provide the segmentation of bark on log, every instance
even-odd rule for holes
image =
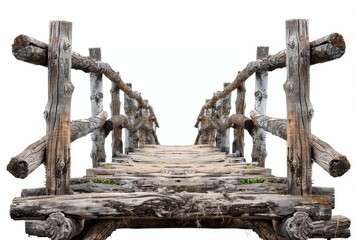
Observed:
[[[112,130],[112,157],[120,156],[123,152],[122,131],[121,127],[117,127]],[[110,102],[111,110],[111,116],[120,115],[121,104],[120,99],[120,92],[118,87],[113,83],[112,82],[111,95],[111,104]]]
[[[51,213],[44,223],[44,229],[47,237],[48,237],[53,240],[68,240],[72,239],[82,231],[84,226],[84,220],[81,219],[77,220],[67,217],[61,212],[54,212],[56,213]]]
[[[50,24],[50,30],[48,56],[48,100],[44,115],[46,122],[46,159],[45,163],[46,171],[46,186],[48,195],[62,195],[71,193],[70,186],[70,162],[71,136],[70,127],[71,99],[74,88],[71,82],[71,77],[70,73],[71,69],[72,27],[72,23],[63,21],[52,21]]]
[[[45,136],[26,147],[21,153],[11,159],[7,166],[7,170],[16,178],[25,178],[45,161],[46,144],[46,140]],[[71,142],[88,134],[92,132],[96,129],[100,127],[104,124],[107,117],[107,113],[102,111],[99,115],[87,119],[81,120],[77,120],[71,121]]]
[[[223,131],[217,131],[216,137],[217,139],[217,145],[216,147],[220,148],[220,151],[225,152],[227,155],[230,151],[230,129],[227,129]],[[220,119],[223,123],[229,117],[231,109],[231,94],[228,94],[225,98],[221,99],[221,104],[220,104],[218,112],[220,116]],[[231,83],[224,83],[224,88],[228,85]]]
[[[152,106],[145,102],[140,94],[131,90],[131,88],[124,83],[121,78],[119,73],[114,71],[109,64],[91,59],[90,57],[83,56],[75,52],[72,52],[71,59],[71,68],[78,70],[81,70],[87,73],[90,72],[99,74],[103,74],[117,86],[121,90],[127,94],[131,98],[136,99],[140,106],[149,110],[154,119],[156,126],[159,127],[156,116],[152,107]],[[25,35],[18,35],[14,40],[12,47],[13,55],[19,60],[34,64],[43,66],[47,67],[48,51],[48,46],[47,44]]]
[[[131,124],[134,125],[135,123],[135,118],[137,117],[138,113],[138,103],[131,98],[125,93],[124,94],[124,110],[127,117]],[[136,147],[137,149],[138,143],[138,135],[136,131],[129,131],[127,127],[127,130],[125,130],[125,154],[128,154],[129,152],[133,152]],[[132,88],[132,84],[127,82],[127,86],[131,89]]]
[[[338,177],[343,175],[349,170],[351,166],[346,156],[342,155],[334,149],[327,143],[312,134],[311,137],[311,159],[315,162],[333,177]],[[255,126],[263,128],[264,130],[273,134],[285,140],[286,140],[287,136],[287,120],[283,119],[272,118],[265,116],[259,114],[254,111],[250,111],[250,115]]]
[[[278,68],[286,67],[286,54],[285,50],[283,50],[274,55],[270,55],[263,59],[251,62],[237,75],[236,79],[221,92],[217,94],[207,103],[201,108],[195,127],[197,128],[200,118],[205,110],[215,105],[216,101],[224,97],[235,89],[240,86],[240,84],[248,79],[254,72],[272,71]],[[336,33],[332,33],[332,34],[325,36],[314,41],[310,42],[310,64],[312,65],[322,63],[340,58],[345,52],[345,42],[341,34]]]
[[[237,193],[189,193],[183,192],[166,195],[150,192],[137,192],[135,193],[109,193],[87,194],[79,194],[55,196],[44,196],[20,198],[14,198],[10,208],[10,214],[12,219],[17,220],[38,220],[45,219],[49,214],[60,211],[67,215],[75,215],[87,219],[119,219],[136,216],[143,218],[149,217],[162,218],[195,218],[198,216],[220,218],[223,216],[236,217],[242,219],[274,219],[283,218],[297,211],[305,212],[309,214],[313,220],[325,220],[330,219],[332,209],[331,202],[331,198],[326,196],[299,196],[264,194],[256,194],[256,195]]]
[[[266,114],[267,95],[268,77],[268,73],[264,71],[262,72],[257,72],[255,76],[255,104],[254,109],[261,114]],[[266,132],[261,128],[255,128],[254,131],[253,141],[253,145],[251,157],[252,157],[252,162],[258,162],[260,167],[265,167],[265,160],[267,155],[266,146]],[[257,59],[262,59],[268,56],[269,47],[257,47]]]

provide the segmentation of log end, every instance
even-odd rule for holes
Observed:
[[[18,159],[14,157],[14,158],[11,159],[7,166],[7,171],[11,173],[14,177],[23,179],[26,178],[29,174],[29,170],[27,162],[23,161],[18,161]]]
[[[346,156],[340,156],[339,159],[334,159],[330,161],[329,166],[329,172],[331,176],[335,177],[339,177],[343,175],[350,169],[351,165],[349,161],[347,160]]]

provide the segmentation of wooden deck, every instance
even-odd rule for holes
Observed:
[[[30,235],[40,222],[32,220],[44,220],[54,212],[60,212],[68,216],[80,216],[85,222],[102,221],[111,221],[115,228],[157,228],[172,227],[239,228],[244,229],[253,228],[252,224],[274,220],[279,221],[296,212],[306,213],[314,221],[330,220],[332,208],[334,207],[334,192],[332,188],[314,188],[312,196],[295,196],[287,195],[285,179],[271,175],[271,170],[259,167],[255,164],[245,162],[244,158],[221,152],[217,149],[202,145],[178,146],[148,145],[126,155],[114,158],[112,163],[105,163],[97,168],[87,169],[87,176],[71,179],[73,194],[69,195],[49,196],[45,195],[45,189],[24,189],[20,198],[15,198],[11,208],[11,217],[16,220],[27,220],[26,231]]]

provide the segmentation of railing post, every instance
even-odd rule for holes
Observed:
[[[255,105],[254,110],[261,114],[265,115],[266,113],[267,96],[268,76],[268,72],[264,71],[262,72],[256,72],[255,81]],[[266,131],[261,128],[255,128],[253,138],[253,147],[251,157],[252,155],[252,162],[258,162],[259,167],[265,167],[265,160],[267,155],[266,146]],[[267,57],[269,53],[269,47],[257,47],[257,60]]]
[[[123,152],[122,131],[121,127],[117,127],[112,130],[112,157],[120,156]],[[117,84],[112,83],[112,86],[110,91],[111,93],[111,101],[110,105],[111,111],[111,116],[120,115],[121,104],[120,99],[120,93],[119,88],[115,85]]]
[[[221,122],[224,123],[228,118],[230,114],[231,106],[231,93],[230,93],[223,98],[222,98],[218,113],[219,113]],[[216,137],[219,138],[219,145],[220,151],[224,152],[228,154],[230,150],[230,128],[228,128],[224,131],[217,131],[219,136]],[[224,88],[230,84],[231,83],[224,83]]]
[[[287,126],[287,166],[288,190],[291,195],[307,195],[311,193],[311,129],[310,124],[313,113],[313,109],[309,99],[310,85],[309,71],[310,69],[310,47],[308,33],[308,21],[304,19],[295,19],[286,21],[286,55],[287,79],[284,84],[284,88],[286,95],[288,128]]]
[[[137,101],[132,99],[125,93],[124,94],[124,110],[127,117],[130,122],[133,126],[135,122],[135,118],[138,110]],[[125,154],[128,154],[129,152],[133,152],[136,147],[138,142],[137,131],[132,132],[127,129],[125,129]],[[130,83],[125,84],[131,88],[132,84]]]
[[[235,125],[234,132],[233,149],[233,153],[234,153],[238,152],[240,157],[244,157],[244,144],[245,146],[244,137],[244,130],[242,127]],[[245,81],[243,81],[237,88],[237,98],[235,102],[235,110],[236,114],[240,114],[244,115],[246,105],[245,98],[246,92]],[[238,75],[242,74],[238,71]]]
[[[62,195],[71,193],[70,184],[70,127],[71,99],[74,88],[71,82],[71,64],[72,42],[72,23],[64,21],[50,21],[50,31],[48,51],[48,100],[44,115],[46,122],[46,193],[49,195]]]
[[[91,71],[90,76],[90,90],[91,110],[91,114],[93,117],[97,115],[103,111],[103,83],[102,74],[92,73]],[[91,134],[92,144],[92,149],[90,155],[92,159],[92,163],[93,167],[97,167],[100,162],[106,162],[105,143],[105,137],[104,130],[100,128],[96,130]],[[89,48],[89,57],[97,61],[101,61],[101,48]]]

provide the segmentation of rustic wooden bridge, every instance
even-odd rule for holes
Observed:
[[[160,145],[155,131],[159,125],[153,107],[137,92],[132,90],[131,84],[125,84],[118,73],[113,70],[109,64],[102,62],[100,48],[89,49],[89,58],[72,51],[72,23],[64,21],[50,21],[49,45],[25,35],[16,36],[12,47],[14,56],[19,60],[48,67],[48,103],[44,112],[47,128],[45,136],[27,147],[10,161],[7,168],[16,178],[25,178],[44,163],[46,170],[46,184],[44,188],[23,189],[21,196],[14,199],[10,207],[10,215],[15,220],[25,220],[26,234],[54,239],[106,239],[115,230],[121,228],[227,228],[252,229],[263,239],[350,238],[350,220],[344,216],[333,216],[332,211],[335,207],[334,189],[312,186],[311,177],[311,164],[318,164],[333,177],[340,177],[350,169],[350,161],[327,143],[311,134],[310,124],[313,112],[309,97],[309,76],[310,66],[340,58],[345,52],[345,43],[341,34],[333,33],[309,43],[307,19],[286,20],[286,49],[274,55],[268,55],[268,47],[258,47],[257,60],[249,63],[236,77],[233,82],[224,84],[224,89],[213,95],[201,109],[195,125],[199,130],[194,144],[174,146]],[[71,82],[71,69],[81,70],[90,74],[92,116],[88,119],[70,120],[71,98],[74,88]],[[284,66],[287,70],[287,79],[284,85],[286,97],[287,119],[279,119],[266,116],[266,108],[268,72]],[[266,131],[287,140],[287,178],[276,177],[265,167],[266,151]],[[93,142],[91,153],[93,168],[87,170],[84,177],[70,178],[70,142],[91,133]],[[249,117],[244,116],[245,100],[245,82],[252,74],[256,74],[255,106]],[[111,98],[111,117],[103,109],[102,75],[112,81]],[[244,136],[248,132],[253,140],[252,160],[248,162],[244,157]],[[105,138],[111,134],[112,140],[111,161],[106,161]],[[236,113],[230,116],[231,92],[237,89]],[[120,91],[124,92],[124,115],[120,113]],[[230,143],[230,128],[234,129],[234,142]]]

